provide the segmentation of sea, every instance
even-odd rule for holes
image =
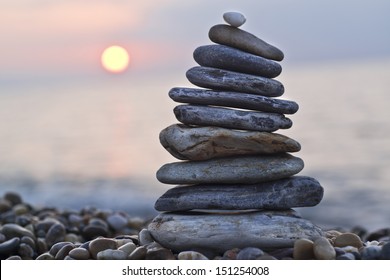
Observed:
[[[150,218],[158,213],[154,210],[154,201],[172,186],[159,183],[155,177],[156,170],[164,164],[177,161],[159,144],[159,132],[166,127],[177,122],[173,114],[174,102],[167,97],[169,89],[176,86],[192,87],[184,75],[186,68],[154,75],[132,74],[131,69],[126,74],[99,79],[62,80],[48,80],[44,82],[1,83],[0,88],[0,195],[10,191],[19,192],[27,203],[40,207],[57,207],[63,209],[80,209],[86,206],[125,211],[137,216]],[[277,131],[298,141],[303,149],[294,155],[304,159],[305,167],[299,175],[311,176],[318,180],[324,188],[324,198],[317,207],[295,209],[304,217],[321,226],[331,228],[335,227],[350,228],[361,225],[370,231],[390,226],[390,58],[365,61],[333,61],[301,65],[286,65],[277,79],[284,84],[286,91],[281,98],[296,101],[300,107],[299,111],[290,117],[294,123],[291,129]]]

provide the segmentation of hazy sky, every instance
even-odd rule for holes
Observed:
[[[239,0],[199,0],[195,1],[167,0],[156,1],[148,0],[139,1],[127,0],[66,0],[62,1],[42,0],[6,0],[1,2],[0,15],[0,32],[1,36],[0,53],[0,81],[17,82],[28,80],[51,78],[95,77],[106,74],[100,68],[100,55],[104,48],[112,44],[120,44],[127,48],[132,57],[132,72],[146,72],[167,71],[187,65],[192,59],[192,52],[196,46],[209,43],[207,35],[209,29],[213,24],[222,23],[222,12],[234,10],[243,12],[247,18],[247,23],[242,27],[285,51],[285,64],[312,63],[324,61],[366,59],[390,57],[390,0],[331,0],[323,1],[301,0],[294,1],[268,0]]]

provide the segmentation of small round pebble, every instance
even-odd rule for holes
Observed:
[[[324,237],[320,237],[314,241],[314,246],[313,248],[316,259],[321,260],[331,260],[335,259],[336,255],[336,252],[334,248],[330,243],[328,239]]]
[[[61,223],[56,223],[52,225],[46,235],[46,241],[49,247],[58,242],[60,242],[64,241],[66,233],[66,231],[65,226]]]
[[[18,251],[18,255],[23,259],[28,260],[32,260],[34,257],[34,250],[27,244],[23,243],[19,245]]]
[[[92,240],[89,245],[89,250],[91,254],[91,255],[94,259],[98,259],[97,258],[98,253],[107,249],[117,249],[117,244],[115,240],[107,238],[100,238]]]
[[[68,255],[71,250],[75,248],[75,245],[73,244],[68,244],[64,246],[57,252],[56,256],[55,254],[55,259],[57,260],[61,260],[66,259],[64,258]]]
[[[202,254],[198,252],[194,251],[183,251],[178,254],[178,260],[208,260],[208,258]]]
[[[32,238],[34,238],[34,234],[32,232],[21,226],[16,224],[4,224],[1,228],[1,233],[8,239],[10,239],[14,237],[19,237],[28,236]]]
[[[121,215],[119,214],[112,214],[114,215],[110,215],[107,219],[107,222],[111,228],[112,228],[117,231],[119,231],[124,228],[127,224],[127,219]]]
[[[8,192],[4,194],[4,199],[7,200],[13,204],[11,205],[16,205],[22,203],[22,199],[20,195],[18,193],[12,192]]]
[[[72,258],[78,260],[86,260],[90,258],[90,254],[88,250],[84,248],[82,248],[78,247],[80,248],[75,248],[70,251],[68,255]]]
[[[13,238],[8,240],[0,244],[0,255],[4,255],[11,254],[16,251],[20,243],[20,239],[19,237],[15,237]]]
[[[49,253],[53,256],[54,256],[59,252],[61,248],[67,245],[71,245],[73,243],[69,242],[59,242],[55,244],[50,248]]]
[[[162,247],[159,248],[157,247],[150,249],[147,250],[145,258],[147,260],[174,260],[176,259],[173,254],[170,250]]]
[[[252,247],[248,247],[241,250],[240,251],[237,255],[237,260],[254,260],[259,257],[263,255],[264,255],[264,253],[261,249]]]
[[[390,242],[389,242],[384,245],[383,246],[381,252],[381,259],[384,260],[390,260]]]
[[[103,251],[100,251],[97,255],[97,259],[100,260],[124,260],[127,258],[127,254],[121,250],[107,249]]]
[[[344,254],[343,254],[337,257],[336,260],[355,260],[355,255],[351,253],[346,253]]]
[[[238,248],[234,248],[230,250],[228,250],[223,254],[223,258],[225,259],[232,260],[236,260],[237,256],[238,252],[239,254],[240,249]]]
[[[154,241],[148,229],[142,229],[139,234],[139,241],[140,245],[146,245],[151,243],[154,242]]]
[[[334,246],[337,247],[341,247],[352,246],[357,248],[361,248],[363,245],[363,244],[359,236],[353,233],[343,233],[335,238],[334,242]]]
[[[119,247],[118,250],[120,250],[126,253],[128,257],[136,248],[137,248],[135,244],[131,242],[129,242]]]
[[[313,241],[306,239],[298,239],[294,244],[293,258],[297,260],[308,260],[313,259],[315,258],[313,249],[314,245]]]
[[[244,15],[238,12],[227,12],[223,14],[223,18],[225,21],[225,22],[234,27],[238,27],[237,28],[243,25],[246,21],[246,19]]]
[[[381,247],[379,246],[371,246],[367,247],[364,247],[360,252],[361,258],[364,260],[375,260],[380,259],[381,255]]]
[[[145,246],[139,246],[141,247],[137,247],[128,257],[129,260],[141,260],[145,259],[147,252],[147,250]]]

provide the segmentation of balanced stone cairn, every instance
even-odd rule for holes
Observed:
[[[293,247],[297,239],[316,239],[324,235],[322,230],[311,222],[302,218],[291,208],[316,206],[323,198],[323,188],[315,179],[303,176],[294,176],[304,168],[303,160],[288,154],[300,151],[300,143],[274,131],[281,129],[289,129],[293,122],[284,114],[294,114],[298,109],[298,104],[292,101],[275,99],[284,93],[284,86],[275,79],[283,70],[278,62],[284,58],[282,51],[251,34],[239,28],[246,20],[241,13],[231,12],[223,15],[227,24],[214,25],[209,32],[209,37],[215,44],[198,47],[194,52],[194,59],[199,65],[188,70],[186,74],[189,81],[200,88],[172,88],[169,93],[170,98],[179,103],[185,103],[174,108],[174,113],[180,124],[173,124],[160,132],[160,142],[168,152],[182,161],[163,165],[157,172],[157,179],[162,183],[179,185],[165,192],[156,202],[155,209],[162,212],[148,225],[151,236],[160,244],[176,252],[190,250],[217,254],[233,248],[255,247],[265,250]]]

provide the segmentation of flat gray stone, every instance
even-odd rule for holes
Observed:
[[[170,98],[176,102],[203,105],[210,105],[252,110],[284,114],[293,114],[297,112],[299,108],[298,104],[292,101],[272,98],[259,95],[235,92],[218,91],[195,88],[189,88],[175,87],[170,90],[169,93]]]
[[[250,131],[240,131],[217,127],[192,127],[180,124],[174,124],[161,131],[159,136],[160,142],[164,148],[176,158],[184,160],[205,160],[215,158],[231,156],[244,155],[273,154],[287,152],[298,152],[301,147],[298,142],[286,136],[274,133]]]
[[[302,170],[304,166],[302,159],[286,154],[278,154],[274,155],[246,156],[214,159],[203,161],[191,161],[171,163],[163,165],[157,172],[157,179],[161,182],[167,184],[252,184],[285,178],[296,174]]]
[[[187,79],[196,86],[217,90],[222,90],[240,92],[256,94],[271,97],[278,97],[284,94],[284,88],[283,84],[276,80],[259,76],[234,72],[232,71],[225,70],[209,67],[196,66],[188,70],[186,74]]]
[[[270,59],[278,61],[282,61],[284,57],[283,52],[274,46],[269,44],[250,33],[238,28],[223,24],[219,24],[212,27],[209,32],[209,36],[210,40],[218,44],[226,45],[234,48]]]
[[[298,207],[309,207],[317,205],[323,199],[323,189],[317,180],[309,177],[299,176],[284,179],[261,183],[248,185],[244,184],[230,184],[222,185],[208,184],[188,186],[180,186],[170,189],[157,200],[155,204],[155,209],[159,211],[183,211],[196,209],[219,210],[238,210],[261,209],[283,210]]]
[[[293,247],[295,240],[304,238],[312,240],[317,238],[323,235],[322,230],[310,222],[294,215],[294,211],[256,211],[254,212],[246,212],[214,214],[192,212],[176,213],[163,213],[158,215],[149,225],[149,230],[156,241],[163,246],[177,252],[191,250],[200,252],[211,250],[220,254],[233,248],[255,247],[264,250],[271,250],[280,248]]]
[[[234,129],[267,132],[272,132],[281,129],[289,129],[292,125],[292,121],[281,114],[275,113],[248,111],[244,111],[219,107],[212,107],[197,105],[179,105],[174,108],[174,114],[179,122],[190,125],[209,126],[214,126]]]
[[[251,74],[269,78],[275,78],[282,72],[282,68],[280,64],[274,61],[230,47],[222,45],[205,45],[197,48],[194,52],[193,56],[196,62],[201,66],[210,67],[234,71],[237,72]]]

